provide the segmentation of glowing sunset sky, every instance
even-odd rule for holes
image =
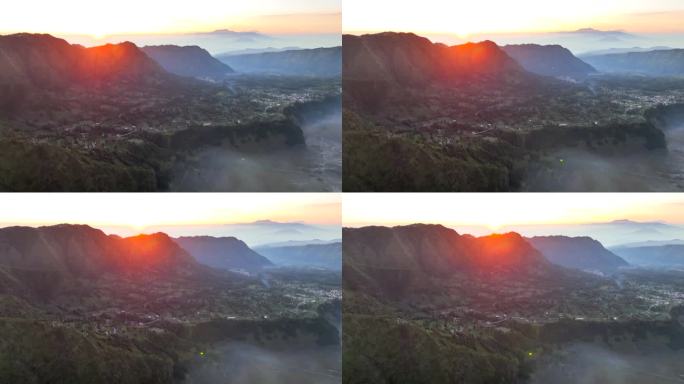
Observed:
[[[253,222],[266,219],[282,222],[303,222],[322,225],[340,225],[340,195],[331,193],[324,194],[306,193],[281,194],[277,193],[184,194],[87,194],[3,194],[0,200],[0,226],[17,225],[39,226],[63,223],[78,224],[86,224],[97,227],[126,227],[142,231],[149,227],[180,226],[206,226]]]
[[[519,33],[565,31],[588,27],[607,30],[624,29],[634,32],[651,33],[669,33],[684,32],[684,1],[678,0],[534,0],[424,0],[420,1],[364,0],[344,0],[343,29],[345,33],[375,32],[384,31],[403,31],[427,34],[442,33],[450,33],[464,37],[469,35],[491,33]]]
[[[570,194],[554,193],[532,194],[468,194],[464,193],[450,194],[348,194],[344,195],[343,214],[343,226],[354,227],[372,225],[402,225],[416,223],[432,223],[450,226],[481,226],[496,230],[502,227],[536,224],[574,224],[607,222],[615,220],[628,219],[638,221],[664,221],[672,223],[684,223],[684,195],[680,194],[580,193]]]
[[[68,0],[55,1],[43,0],[4,1],[0,15],[0,33],[30,32],[63,35],[86,35],[99,37],[117,34],[153,34],[213,31],[219,29],[232,29],[240,31],[257,31],[270,34],[307,33],[339,33],[341,5],[340,0],[225,0],[221,1],[209,0],[184,1],[180,0],[122,0],[114,1]]]

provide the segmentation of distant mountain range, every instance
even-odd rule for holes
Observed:
[[[634,52],[646,52],[660,50],[672,50],[672,47],[664,46],[655,46],[648,48],[639,47],[623,48],[611,48],[598,50],[588,51],[578,55],[579,59],[586,56],[594,56],[612,54],[618,54]]]
[[[587,237],[547,236],[527,238],[526,240],[535,248],[541,252],[547,259],[553,263],[564,267],[590,271],[599,271],[605,273],[611,273],[616,272],[619,267],[628,266],[627,262],[607,249],[599,242],[591,238]]]
[[[269,36],[255,31],[235,31],[228,29],[220,29],[210,32],[205,32],[193,33],[196,35],[202,35],[221,36],[235,38],[249,41],[262,40],[269,40],[273,38]]]
[[[650,240],[634,242],[626,243],[622,244],[612,247],[612,249],[626,248],[645,247],[657,246],[666,245],[684,245],[684,240],[676,239],[669,240]]]
[[[194,237],[180,237],[173,240],[188,252],[199,263],[215,268],[227,270],[244,270],[252,272],[258,271],[263,268],[274,264],[263,256],[251,249],[242,241],[234,237],[222,237],[196,236]]]
[[[94,37],[90,35],[81,35],[65,34],[60,36],[73,43],[85,46],[94,46],[109,43],[116,43],[129,40],[139,46],[175,45],[182,46],[190,46],[197,45],[208,51],[213,55],[227,53],[257,53],[256,50],[288,50],[336,46],[340,44],[340,34],[299,34],[295,33],[273,34],[256,31],[236,31],[228,29],[221,29],[213,31],[197,31],[181,33],[141,33],[115,34],[102,37]]]
[[[303,48],[292,46],[293,47],[273,48],[275,47],[257,48],[250,48],[235,50],[224,52],[218,55],[223,57],[245,55],[273,52],[294,51],[299,50],[303,50]]]
[[[680,237],[684,232],[684,228],[677,225],[657,221],[649,222],[641,222],[630,220],[616,220],[608,222],[587,223],[566,225],[562,224],[552,225],[517,225],[504,227],[506,231],[517,231],[523,233],[529,237],[560,233],[567,236],[578,237],[582,237],[589,236],[598,241],[609,249],[619,246],[623,244],[648,241],[668,241]]]
[[[331,48],[322,48],[243,54],[236,55],[231,53],[219,55],[216,57],[239,72],[248,73],[266,73],[282,75],[326,77],[340,76],[342,63],[342,47],[333,47]]]
[[[101,84],[108,81],[147,82],[166,77],[167,73],[163,68],[139,49],[133,43],[127,42],[114,45],[109,44],[88,49],[78,45],[71,45],[64,40],[47,35],[23,34],[0,36],[0,85],[9,86],[24,86],[46,88],[63,87],[73,85]]]
[[[574,56],[569,50],[559,45],[548,45],[544,46],[535,44],[523,44],[521,45],[507,45],[502,48],[505,52],[523,66],[528,71],[541,75],[562,78],[583,79],[596,71],[593,67]]]
[[[312,268],[318,268],[334,270],[341,270],[342,266],[342,243],[340,242],[325,244],[312,244],[300,245],[257,247],[256,250],[261,254],[265,256],[277,266]]]
[[[659,245],[628,247],[616,247],[611,250],[619,255],[630,263],[634,265],[645,267],[684,268],[684,244],[669,244],[665,245]]]
[[[603,72],[634,73],[655,76],[684,76],[684,49],[672,49],[668,50],[659,50],[644,52],[635,52],[585,56],[581,56],[583,60],[590,64],[598,70]]]
[[[260,245],[258,248],[274,248],[295,246],[314,245],[320,245],[337,243],[341,243],[341,239],[326,240],[316,239],[312,239],[310,240],[292,240],[280,242],[270,243]]]
[[[162,46],[147,46],[142,48],[142,51],[157,62],[166,70],[177,75],[205,79],[214,79],[219,80],[230,74],[235,72],[232,68],[211,56],[207,51],[197,46],[187,46],[183,47],[172,45],[164,45]]]
[[[341,231],[339,225],[330,224],[316,225],[303,222],[279,222],[271,220],[259,220],[254,222],[240,223],[233,223],[221,225],[201,226],[195,226],[190,230],[182,232],[182,236],[205,236],[222,237],[231,236],[242,240],[252,248],[270,244],[281,245],[278,243],[300,242],[309,243],[312,238],[327,242],[341,237]],[[149,230],[170,233],[174,232],[177,228],[172,226],[155,226]]]
[[[642,36],[619,30],[603,30],[595,28],[582,28],[574,30],[541,32],[499,33],[485,33],[470,35],[468,38],[474,41],[491,40],[503,45],[511,45],[538,44],[543,46],[548,45],[560,45],[570,50],[575,54],[583,52],[602,50],[607,47],[616,48],[629,48],[637,46],[651,46],[654,40],[649,36]],[[429,34],[434,40],[455,44],[464,40],[447,35]]]
[[[593,28],[581,28],[573,31],[557,32],[557,34],[588,36],[596,37],[600,38],[606,42],[616,41],[624,39],[631,39],[637,36],[620,30],[600,30]]]

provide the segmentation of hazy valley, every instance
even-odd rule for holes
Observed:
[[[183,237],[175,239],[161,233],[123,238],[83,225],[60,225],[47,227],[11,227],[0,229],[0,288],[2,340],[0,344],[0,382],[61,382],[67,378],[72,383],[110,382],[115,383],[207,383],[219,381],[241,382],[315,383],[340,381],[341,292],[339,268],[279,267],[234,237]],[[341,251],[336,255],[329,253],[320,257],[330,265],[341,262]],[[315,266],[318,253],[310,253],[308,261]]]
[[[514,233],[476,237],[439,225],[416,224],[405,226],[348,228],[344,229],[343,304],[345,331],[343,334],[344,383],[385,382],[401,383],[424,382],[457,383],[638,383],[677,382],[683,373],[679,364],[684,348],[684,273],[673,258],[669,265],[655,268],[627,261],[620,256],[619,247],[608,249],[589,237],[551,236],[526,238]]]
[[[344,185],[348,191],[678,191],[682,189],[681,144],[682,113],[684,102],[684,83],[676,66],[679,50],[659,50],[637,53],[648,58],[628,61],[645,69],[641,73],[630,68],[592,66],[602,55],[577,57],[563,46],[524,44],[500,46],[490,41],[450,46],[431,41],[413,34],[388,32],[361,36],[345,35],[343,44],[344,122]]]
[[[140,48],[131,43],[125,43],[86,48],[46,35],[16,34],[0,37],[0,89],[0,144],[1,150],[0,189],[8,191],[269,191],[333,191],[341,189],[340,102],[340,79],[334,75],[335,51],[324,56],[320,65],[333,66],[330,73],[268,73],[256,69],[248,74],[234,70],[199,47],[153,46]],[[285,58],[275,57],[271,61],[288,60],[297,69],[296,57],[306,51],[288,51]]]

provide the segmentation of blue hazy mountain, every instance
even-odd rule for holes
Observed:
[[[593,67],[573,55],[571,51],[559,45],[519,44],[521,45],[507,45],[502,48],[505,52],[523,66],[526,70],[540,75],[563,78],[582,79],[597,71]]]
[[[599,242],[589,237],[545,236],[537,236],[526,239],[530,244],[538,250],[550,261],[555,264],[565,267],[588,271],[599,271],[603,273],[610,273],[615,272],[618,268],[627,266],[629,264],[617,255],[607,249]]]
[[[616,73],[630,73],[654,76],[684,76],[684,49],[673,49],[669,50],[658,50],[643,52],[633,52],[586,56],[583,56],[583,60],[595,67],[598,71]]]
[[[238,55],[228,54],[220,55],[216,57],[239,72],[248,73],[262,73],[299,76],[332,77],[341,75],[342,61],[342,47],[333,47],[331,48],[322,48],[259,53]]]
[[[167,71],[182,76],[204,79],[221,79],[233,73],[233,69],[213,57],[205,50],[197,46],[189,46],[163,45],[161,46],[147,46],[142,48],[143,52],[162,66]]]

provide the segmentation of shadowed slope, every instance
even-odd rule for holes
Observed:
[[[64,40],[48,35],[26,34],[14,34],[16,35],[0,36],[0,85],[19,85],[43,88],[99,84],[109,81],[139,81],[162,77],[168,74],[157,64],[132,43],[109,44],[97,47],[85,48],[79,45],[71,45]]]
[[[164,45],[160,46],[147,46],[142,48],[142,51],[157,62],[166,70],[177,75],[191,77],[206,79],[221,79],[235,71],[232,68],[213,57],[205,50],[197,46],[187,46]]]
[[[215,268],[226,269],[242,269],[250,271],[257,271],[264,267],[273,265],[268,259],[251,249],[242,241],[234,237],[222,237],[198,236],[196,237],[182,237],[175,239],[176,243],[189,252],[198,262]]]

